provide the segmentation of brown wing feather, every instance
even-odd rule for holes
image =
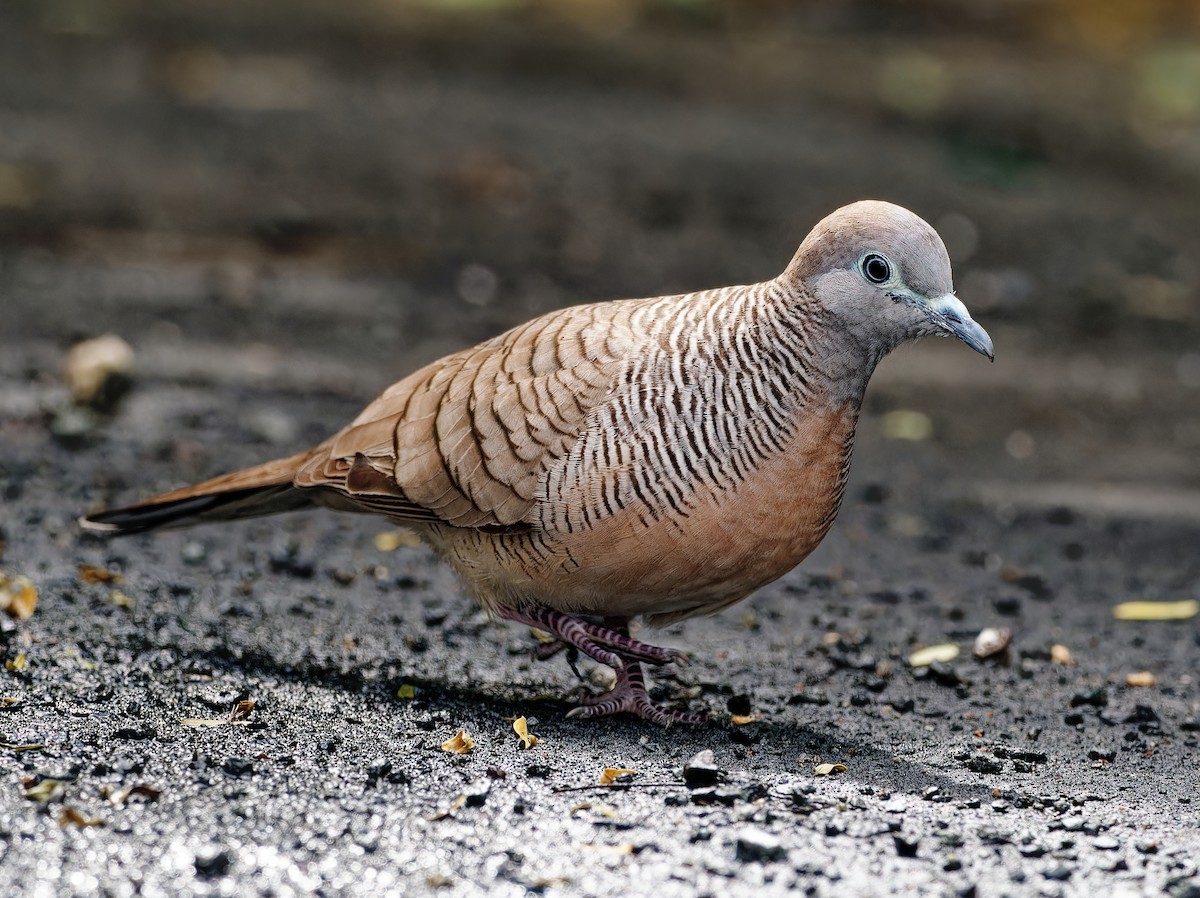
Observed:
[[[444,522],[457,526],[491,529],[523,526],[530,521],[541,474],[556,460],[567,454],[587,425],[589,413],[605,399],[627,356],[639,345],[628,324],[637,302],[606,303],[603,316],[588,306],[570,308],[539,318],[496,338],[433,363],[390,387],[346,428],[317,449],[296,472],[296,487],[333,490],[362,507],[403,520]]]

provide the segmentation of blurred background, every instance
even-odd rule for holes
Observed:
[[[909,206],[941,230],[954,260],[958,293],[995,338],[995,365],[949,343],[908,348],[884,363],[871,392],[862,437],[893,483],[931,484],[1017,503],[1113,504],[1132,511],[1200,517],[1200,1],[1190,0],[860,0],[179,0],[6,0],[0,15],[0,418],[5,441],[92,445],[118,432],[131,445],[164,426],[143,451],[164,462],[163,484],[293,450],[339,426],[380,389],[417,365],[556,306],[604,298],[664,293],[769,278],[782,269],[809,228],[833,207],[876,196]],[[131,344],[139,388],[113,418],[71,416],[63,407],[63,357],[75,341],[112,332]],[[113,474],[115,489],[137,477]]]

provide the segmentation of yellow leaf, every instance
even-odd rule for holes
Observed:
[[[599,785],[609,785],[614,783],[621,777],[635,775],[637,771],[632,769],[619,767],[606,767],[603,770],[598,782]]]
[[[110,602],[119,607],[125,608],[129,608],[133,607],[133,600],[122,591],[113,589],[108,596]]]
[[[402,683],[397,690],[397,698],[404,700],[411,700],[415,698],[415,687],[409,683]]]
[[[87,584],[119,584],[123,582],[123,576],[106,568],[81,562],[78,566],[78,575],[80,580]]]
[[[26,656],[23,652],[18,654],[15,658],[5,659],[5,667],[8,672],[18,672],[24,670],[26,666]]]
[[[62,781],[50,778],[45,778],[33,785],[26,788],[23,793],[25,798],[45,803],[58,798],[62,793],[65,787]]]
[[[816,776],[829,776],[834,774],[846,772],[848,769],[847,765],[840,763],[824,763],[817,766],[814,771]]]
[[[1132,672],[1126,675],[1126,684],[1132,687],[1152,687],[1158,684],[1158,679],[1156,675],[1148,671],[1143,671],[1139,672]]]
[[[526,718],[522,716],[517,718],[513,722],[513,729],[518,736],[522,744],[522,749],[529,749],[537,745],[540,741],[538,737],[528,732],[528,727]]]
[[[413,532],[405,530],[379,532],[374,538],[374,545],[379,552],[391,552],[402,547],[414,547],[420,545],[420,540]]]
[[[0,748],[18,752],[40,750],[45,748],[45,744],[41,743],[34,743],[20,744],[4,742],[0,742]]]
[[[1052,662],[1064,666],[1073,666],[1074,660],[1071,651],[1067,646],[1060,644],[1054,644],[1051,649],[1050,654]]]
[[[948,643],[930,646],[913,652],[909,658],[909,662],[912,667],[924,667],[936,662],[949,662],[958,656],[960,647],[956,644]]]
[[[1146,601],[1135,601],[1118,604],[1113,609],[1114,617],[1119,620],[1136,621],[1188,620],[1200,613],[1200,602],[1192,599],[1172,602]]]
[[[475,742],[464,730],[460,729],[454,737],[442,743],[441,747],[442,751],[459,754],[464,754],[472,750],[475,746]]]
[[[748,714],[746,715],[731,715],[730,720],[731,724],[735,726],[743,726],[761,719],[761,714]]]
[[[17,620],[27,620],[32,616],[35,610],[38,598],[37,590],[29,578],[19,575],[11,577],[0,572],[0,609]]]

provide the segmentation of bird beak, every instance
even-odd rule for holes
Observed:
[[[973,349],[994,361],[993,343],[986,331],[972,319],[964,304],[951,293],[931,301],[927,306],[932,320],[949,334],[957,337]]]

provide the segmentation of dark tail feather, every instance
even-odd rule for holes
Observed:
[[[143,532],[156,529],[184,527],[204,522],[225,521],[271,514],[303,508],[312,505],[311,497],[290,486],[278,486],[204,495],[164,502],[150,502],[101,512],[81,517],[80,523],[85,529],[117,535]]]
[[[291,483],[296,470],[308,456],[307,452],[229,474],[195,485],[159,495],[134,505],[87,515],[80,519],[80,525],[89,530],[114,534],[137,533],[160,528],[181,527],[208,521],[225,521],[305,508],[314,504],[311,492],[295,488]]]

